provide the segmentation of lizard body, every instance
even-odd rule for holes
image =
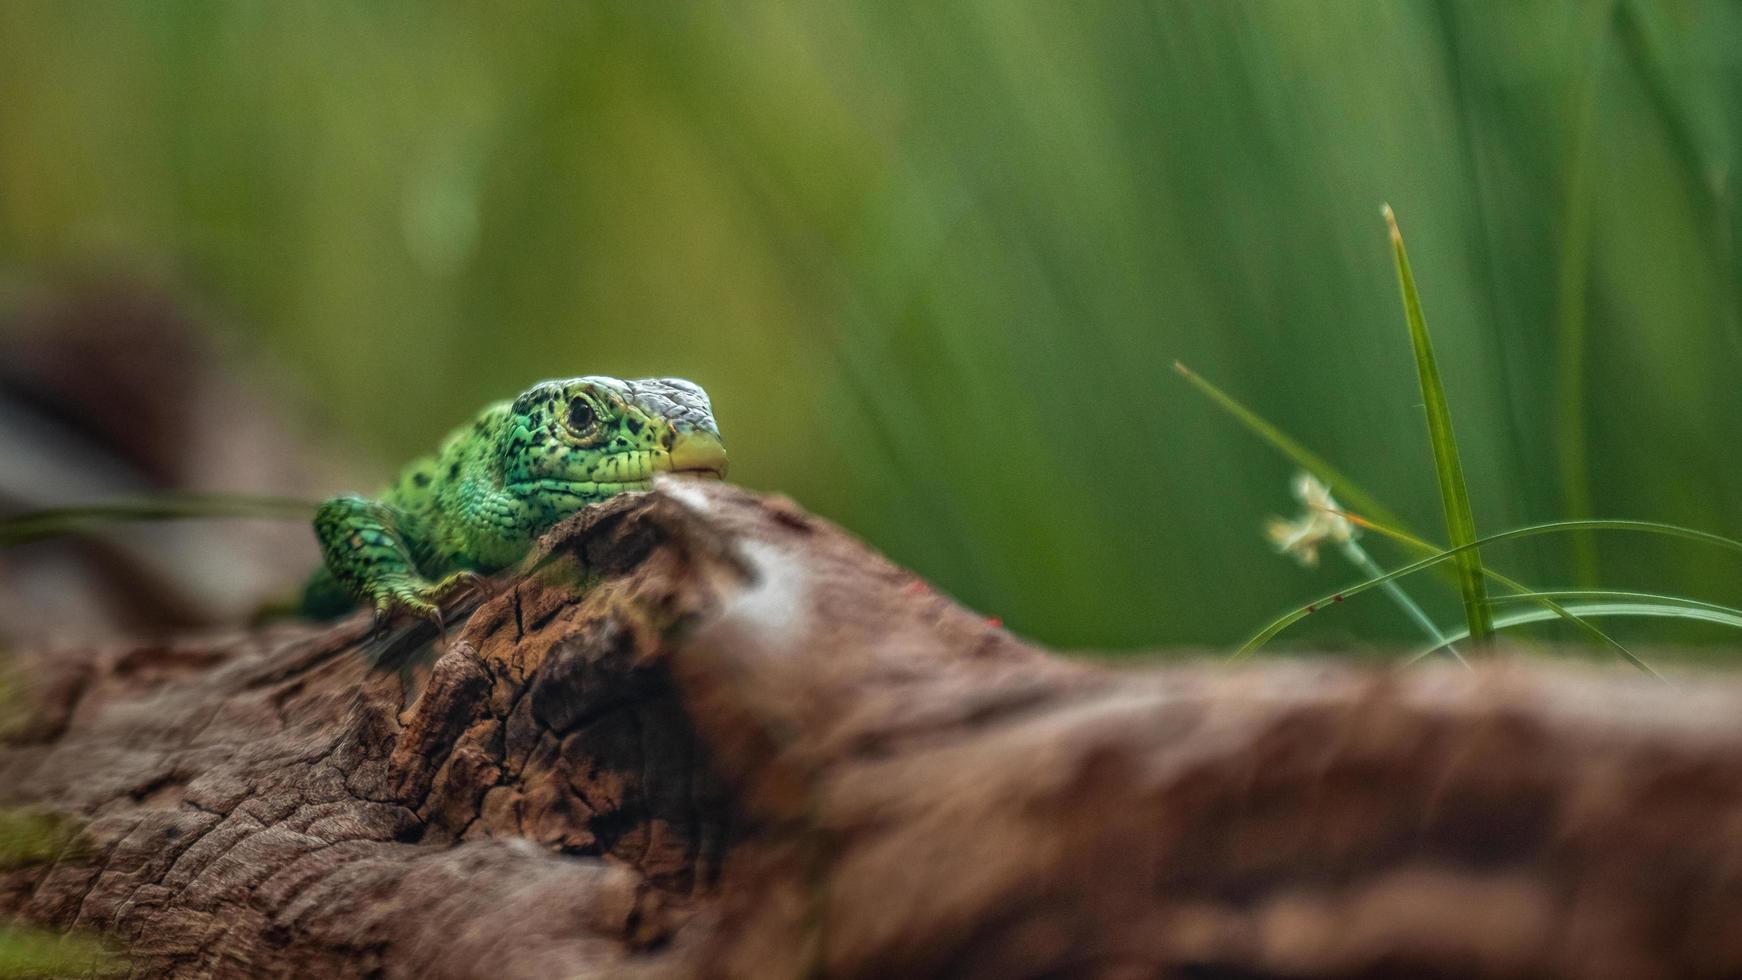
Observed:
[[[656,472],[692,472],[724,476],[726,457],[706,392],[681,379],[624,380],[597,376],[542,382],[510,401],[493,404],[448,436],[435,454],[414,461],[376,498],[345,495],[326,500],[313,521],[325,561],[305,590],[304,609],[313,614],[334,614],[358,600],[374,608],[378,621],[401,611],[439,622],[441,602],[482,575],[498,571],[520,560],[540,535],[569,514],[622,492],[648,489]]]

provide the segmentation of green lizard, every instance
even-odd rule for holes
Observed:
[[[657,471],[724,476],[727,460],[706,392],[686,380],[588,377],[540,383],[511,401],[494,404],[448,436],[436,454],[414,461],[375,499],[347,494],[316,504],[284,498],[220,494],[166,494],[104,503],[47,508],[0,517],[0,548],[117,522],[231,517],[306,518],[311,510],[324,561],[304,587],[299,608],[305,615],[328,619],[364,602],[375,610],[378,624],[401,612],[442,624],[441,603],[480,577],[515,564],[543,532],[571,513],[625,491],[648,489]]]
[[[443,602],[488,573],[504,569],[524,556],[538,537],[565,516],[622,492],[647,489],[657,471],[725,475],[726,456],[706,392],[687,380],[585,377],[539,383],[510,402],[495,403],[449,435],[435,454],[412,462],[379,497],[339,496],[322,503],[313,521],[325,562],[306,586],[302,608],[310,615],[335,615],[359,601],[373,608],[378,624],[401,612],[441,624]]]

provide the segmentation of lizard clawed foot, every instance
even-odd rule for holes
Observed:
[[[452,599],[464,597],[471,592],[483,593],[488,579],[479,573],[471,570],[462,570],[450,574],[425,590],[425,599],[438,606],[447,606]]]
[[[486,578],[475,571],[463,570],[447,575],[435,584],[419,579],[404,578],[382,583],[374,597],[374,622],[377,630],[384,630],[391,621],[403,613],[433,624],[439,633],[445,636],[447,620],[443,610],[457,597],[463,597],[472,592],[482,592]]]

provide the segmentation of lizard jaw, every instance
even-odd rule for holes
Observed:
[[[687,429],[678,433],[669,452],[670,471],[677,474],[722,479],[725,475],[727,467],[726,451],[718,436],[700,429]]]

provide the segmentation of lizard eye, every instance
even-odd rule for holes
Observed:
[[[597,412],[588,401],[582,398],[576,398],[570,403],[567,422],[570,428],[577,432],[584,433],[591,429],[597,422]]]

